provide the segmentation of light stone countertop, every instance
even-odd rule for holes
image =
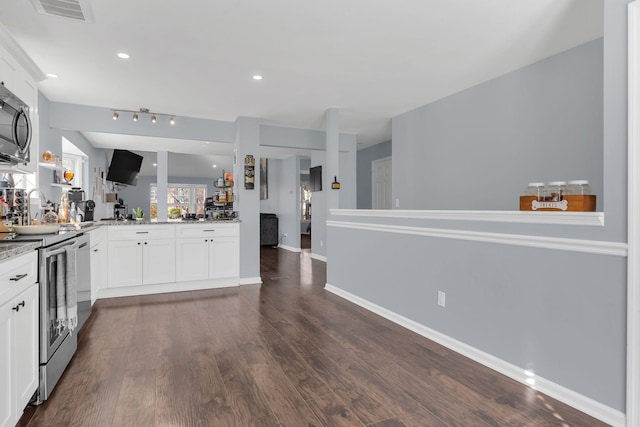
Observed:
[[[6,260],[14,257],[37,249],[42,244],[39,242],[18,242],[8,240],[10,241],[0,241],[0,261]]]
[[[206,220],[202,221],[198,220],[174,221],[153,222],[149,220],[144,220],[140,221],[136,220],[123,220],[95,221],[92,226],[97,226],[108,225],[112,226],[129,225],[162,225],[173,224],[177,225],[190,224],[204,224],[221,223],[219,224],[228,223],[240,223],[241,221],[237,219],[210,220]]]

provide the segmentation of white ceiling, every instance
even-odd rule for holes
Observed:
[[[281,0],[199,0],[179,1],[157,0],[88,0],[95,23],[86,23],[39,14],[30,1],[21,0],[0,0],[0,21],[43,71],[57,74],[60,78],[44,80],[39,88],[52,101],[134,110],[143,107],[168,114],[232,121],[239,116],[260,117],[275,125],[324,130],[324,113],[328,107],[340,108],[340,132],[356,133],[361,147],[391,139],[391,117],[602,36],[603,0],[325,0],[321,1]],[[132,56],[129,60],[118,59],[115,54],[123,50]],[[254,73],[264,75],[262,82],[251,79]]]

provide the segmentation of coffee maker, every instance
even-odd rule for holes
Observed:
[[[68,199],[69,205],[70,207],[72,202],[76,204],[76,208],[80,202],[84,200],[85,194],[83,190],[79,187],[72,187],[68,192]]]
[[[95,202],[92,200],[83,200],[78,202],[76,206],[77,206],[78,215],[82,218],[82,222],[92,221],[94,220],[94,216]]]

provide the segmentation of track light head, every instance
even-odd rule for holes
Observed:
[[[135,122],[139,121],[140,115],[150,115],[150,121],[155,124],[157,121],[157,116],[165,116],[170,118],[168,122],[172,125],[176,124],[175,123],[175,115],[172,114],[158,113],[150,111],[148,108],[141,108],[138,110],[134,110],[112,109],[113,113],[112,119],[116,121],[119,117],[120,112],[127,113],[132,113],[132,120]],[[2,101],[0,101],[0,108],[2,108]]]

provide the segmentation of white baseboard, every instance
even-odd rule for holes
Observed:
[[[327,283],[324,288],[330,292],[383,317],[422,336],[438,343],[481,364],[577,409],[612,426],[625,427],[625,414],[619,411],[553,382],[528,372],[523,368],[514,365],[414,321],[368,301],[332,285]]]
[[[251,278],[240,278],[239,283],[241,286],[244,285],[248,285],[261,284],[263,283],[261,277],[253,277]]]
[[[238,286],[238,278],[222,279],[203,280],[184,282],[180,282],[152,285],[145,285],[125,287],[107,288],[97,289],[97,299],[143,295],[190,291]]]
[[[278,247],[282,249],[284,249],[293,252],[297,252],[297,253],[301,252],[301,249],[282,244],[281,243]]]
[[[314,259],[325,262],[326,264],[327,260],[326,256],[316,255],[318,254],[312,253],[311,254],[311,258]]]

